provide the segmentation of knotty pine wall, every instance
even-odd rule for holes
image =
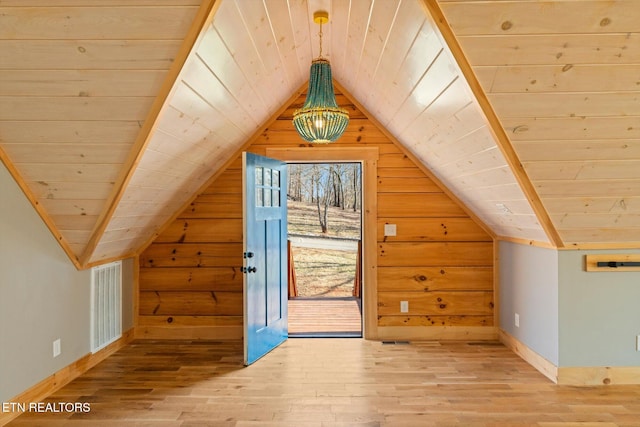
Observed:
[[[400,326],[413,331],[442,326],[472,327],[493,326],[493,240],[373,123],[345,97],[338,94],[338,104],[350,110],[350,123],[344,135],[334,146],[341,147],[365,145],[379,149],[377,198],[378,306],[378,328],[394,331]],[[242,246],[241,159],[239,154],[236,160],[165,229],[161,234],[140,256],[139,326],[137,336],[150,338],[237,339],[242,338]],[[296,147],[304,145],[290,123],[293,111],[304,103],[304,93],[246,150],[264,155],[267,147]],[[384,223],[397,224],[397,237],[383,237]],[[400,300],[409,300],[409,313],[400,313]]]

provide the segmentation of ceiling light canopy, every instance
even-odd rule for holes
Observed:
[[[320,25],[319,39],[320,43],[319,57],[312,61],[308,90],[305,102],[302,108],[295,110],[293,117],[294,126],[301,137],[311,143],[331,143],[338,139],[343,133],[349,122],[349,116],[346,109],[338,107],[335,97],[329,60],[322,57],[322,25],[328,22],[328,13],[324,11],[316,11],[314,15],[314,22]]]

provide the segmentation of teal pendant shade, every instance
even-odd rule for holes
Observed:
[[[303,108],[295,110],[293,117],[294,126],[301,137],[306,141],[312,143],[331,143],[338,139],[344,132],[349,122],[349,116],[347,110],[339,107],[336,102],[333,86],[331,69],[329,61],[320,57],[312,62],[307,96]]]

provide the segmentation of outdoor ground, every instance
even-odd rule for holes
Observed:
[[[288,231],[290,235],[301,235],[327,237],[341,237],[355,239],[360,239],[360,210],[355,212],[351,209],[347,209],[343,210],[339,208],[329,207],[328,216],[328,230],[326,235],[322,234],[318,219],[318,213],[316,205],[302,202],[296,202],[288,200]]]
[[[289,235],[292,242],[292,246],[299,296],[310,297],[318,296],[325,297],[341,297],[352,296],[357,252],[357,242],[360,238],[360,211],[344,210],[337,208],[329,208],[328,219],[328,233],[323,235],[319,226],[317,208],[312,204],[288,201]]]

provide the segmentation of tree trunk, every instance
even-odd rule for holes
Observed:
[[[316,189],[317,184],[315,166],[314,167],[311,177],[311,197],[310,202],[313,203],[316,199],[314,198],[314,194]]]
[[[330,191],[329,183],[325,182],[323,186],[322,181],[322,177],[317,164],[314,164],[312,178],[315,178],[315,184],[314,186],[316,194],[316,200],[315,198],[318,213],[319,225],[323,234],[327,234],[327,213],[330,194],[328,194]],[[321,201],[324,208],[325,209],[321,209]]]
[[[355,212],[357,211],[357,207],[358,193],[359,193],[358,188],[358,168],[354,166],[353,171],[353,192],[354,196],[353,201],[353,211]]]
[[[336,194],[336,206],[344,210],[345,206],[344,193],[344,189],[341,175],[342,173],[342,169],[334,169],[334,190]]]
[[[329,198],[325,194],[323,206],[323,209],[321,209],[320,198],[319,196],[316,200],[316,204],[317,208],[320,227],[323,234],[327,234],[328,230],[327,223],[327,214],[329,202]]]

